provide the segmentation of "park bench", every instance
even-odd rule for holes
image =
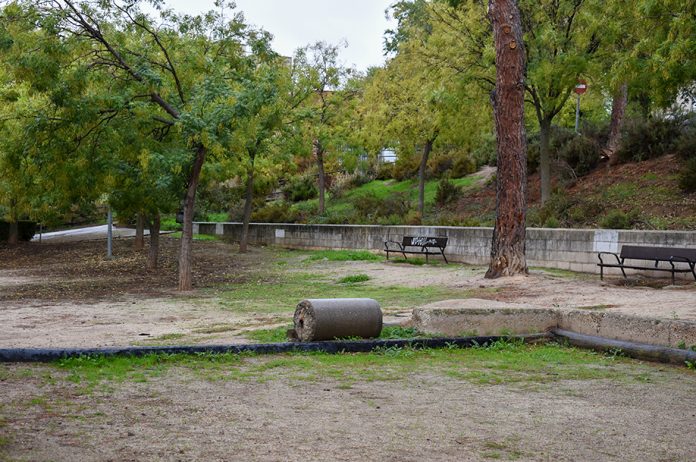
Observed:
[[[401,253],[407,260],[407,254],[424,255],[427,263],[429,255],[441,255],[446,263],[448,262],[444,252],[448,239],[447,237],[411,236],[404,236],[401,242],[390,240],[384,241],[386,256],[389,260],[389,253]]]
[[[654,271],[666,271],[671,273],[672,281],[674,285],[676,273],[684,273],[691,272],[696,280],[696,249],[690,248],[658,247],[623,245],[620,254],[609,252],[598,252],[600,272],[600,278],[603,279],[604,268],[619,268],[626,279],[625,269],[649,270]],[[616,259],[616,263],[610,262],[605,263],[602,257],[606,255],[611,255]],[[653,262],[652,265],[636,263],[632,261],[648,261]],[[669,266],[659,266],[661,262],[669,263]],[[625,260],[632,260],[629,264]]]

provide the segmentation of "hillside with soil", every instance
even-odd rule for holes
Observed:
[[[679,187],[679,174],[682,168],[682,161],[674,155],[666,155],[659,158],[640,162],[616,165],[602,164],[586,176],[570,181],[555,178],[554,193],[549,201],[542,207],[540,203],[540,179],[537,173],[530,175],[528,184],[529,226],[542,227],[641,229],[666,229],[689,230],[696,229],[696,193],[684,193]],[[477,190],[464,190],[455,207],[456,214],[467,222],[479,218],[483,224],[491,224],[495,214],[495,183],[490,183]]]

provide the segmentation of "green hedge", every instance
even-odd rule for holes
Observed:
[[[19,239],[22,241],[30,241],[36,233],[36,229],[37,225],[36,222],[28,221],[19,221],[18,223]],[[5,221],[0,221],[0,241],[7,241],[9,236],[10,224]]]

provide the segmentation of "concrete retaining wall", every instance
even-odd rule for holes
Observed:
[[[385,239],[399,240],[404,236],[444,236],[449,238],[446,254],[449,260],[473,264],[489,264],[492,228],[474,227],[387,226],[371,225],[314,225],[292,224],[264,224],[252,223],[250,227],[250,244],[278,245],[290,248],[313,249],[358,249],[376,251],[383,250]],[[696,248],[696,231],[653,231],[528,228],[527,233],[526,253],[529,266],[550,267],[575,271],[597,273],[597,253],[601,251],[618,252],[623,244],[662,246],[689,247]],[[239,240],[242,228],[240,223],[202,223],[194,223],[194,233],[218,235],[234,240]],[[620,274],[619,270],[607,269],[606,274]],[[659,272],[655,274],[664,277],[669,273]],[[693,277],[689,274],[681,277]]]
[[[498,335],[502,333],[517,334],[540,333],[555,327],[583,334],[625,341],[672,347],[677,347],[682,344],[689,345],[696,345],[696,323],[691,321],[645,318],[618,313],[538,308],[513,308],[508,305],[492,306],[490,302],[482,301],[489,307],[476,309],[476,299],[437,302],[427,306],[414,309],[412,323],[421,332],[451,336],[466,335]]]

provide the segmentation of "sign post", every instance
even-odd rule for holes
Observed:
[[[574,89],[574,92],[577,94],[576,107],[575,132],[578,133],[579,131],[580,106],[580,96],[587,91],[587,83],[584,79],[579,79],[577,84]]]

